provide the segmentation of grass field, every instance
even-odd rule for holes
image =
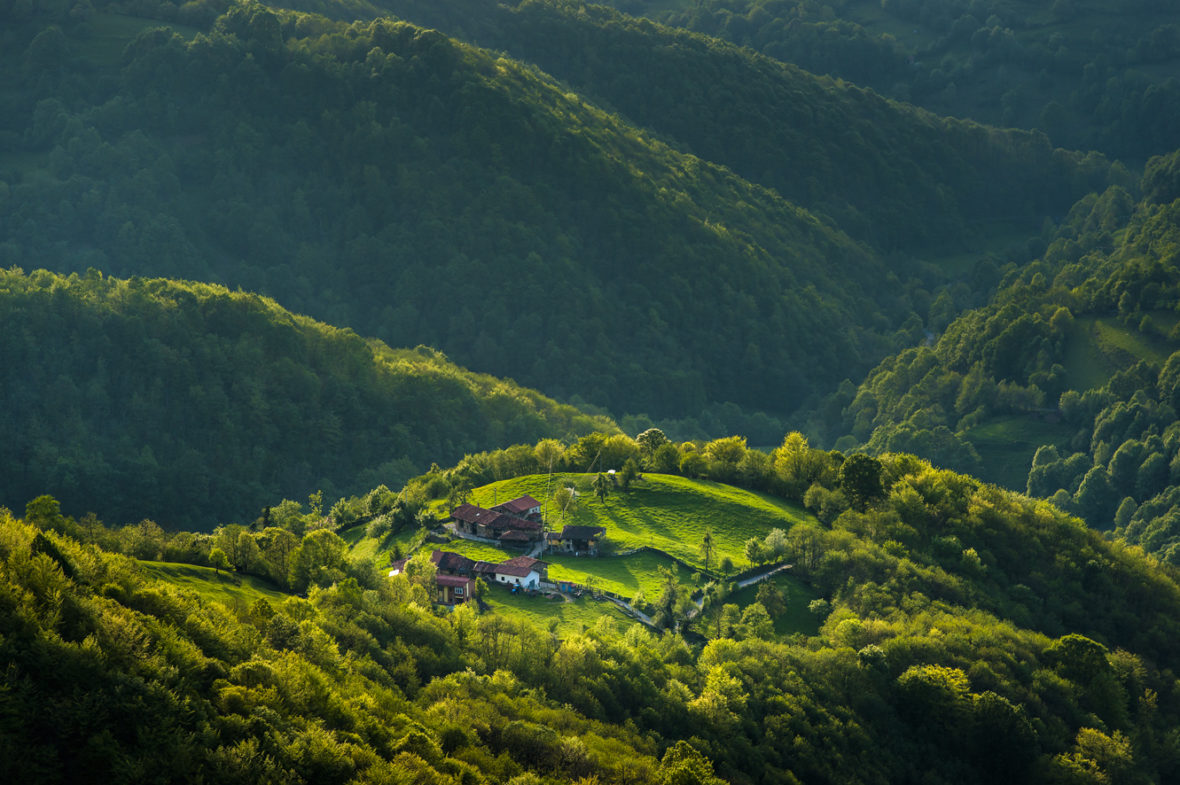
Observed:
[[[641,590],[649,601],[653,601],[659,597],[662,591],[661,567],[673,569],[682,585],[689,585],[693,574],[676,562],[646,551],[625,557],[607,556],[592,558],[564,555],[548,555],[544,558],[550,565],[549,573],[551,580],[566,580],[608,591],[630,598]]]
[[[624,614],[617,606],[607,601],[596,601],[586,596],[572,602],[557,601],[538,596],[513,595],[502,588],[494,587],[484,599],[492,608],[493,612],[506,613],[523,618],[538,627],[545,628],[553,620],[557,621],[558,635],[566,635],[596,626],[603,617],[610,618],[621,626],[639,623]]]
[[[211,568],[194,565],[168,562],[140,561],[140,565],[151,577],[165,581],[181,589],[195,593],[205,600],[220,602],[231,606],[248,605],[262,598],[272,601],[281,601],[288,596],[266,581],[252,576],[238,576],[224,571],[218,572]]]
[[[349,546],[352,557],[360,559],[367,558],[372,559],[378,567],[387,567],[392,558],[394,546],[399,545],[404,554],[416,534],[414,530],[406,529],[381,543],[376,539],[365,536],[366,525],[361,524],[342,531],[340,535]]]
[[[546,505],[544,509],[551,528],[559,530],[563,523],[606,527],[608,539],[620,550],[647,545],[656,547],[695,565],[704,566],[699,549],[706,530],[711,528],[716,548],[715,560],[728,555],[739,568],[749,565],[743,554],[746,539],[765,536],[772,528],[788,529],[796,523],[812,518],[803,509],[769,496],[713,482],[693,480],[670,475],[650,474],[626,491],[617,488],[603,502],[595,498],[590,487],[594,474],[560,474],[549,479],[544,475],[531,475],[484,486],[472,492],[472,503],[487,507],[526,494],[544,502],[558,487],[573,485],[580,495],[564,516]]]
[[[565,554],[545,554],[542,559],[550,565],[549,576],[552,581],[565,580],[618,594],[629,598],[642,590],[649,600],[659,596],[661,579],[660,567],[673,569],[682,583],[687,584],[692,580],[692,573],[673,560],[647,551],[627,556],[577,557]],[[446,545],[429,547],[459,553],[469,558],[497,563],[521,554],[519,550],[500,549],[492,545],[465,540],[456,540]]]
[[[431,548],[438,548],[442,550],[456,552],[474,560],[481,560],[496,563],[521,555],[521,550],[504,549],[493,545],[467,540],[456,540],[446,545],[430,545]]]
[[[770,496],[712,482],[693,480],[670,475],[650,474],[626,491],[615,489],[604,502],[596,499],[591,488],[593,474],[562,474],[553,476],[535,475],[501,481],[473,490],[470,502],[486,508],[528,494],[541,501],[551,529],[559,529],[564,524],[606,526],[608,539],[616,552],[650,545],[701,568],[704,564],[698,548],[706,530],[711,528],[716,546],[715,563],[727,554],[739,569],[749,566],[743,555],[746,539],[765,536],[772,528],[788,529],[796,523],[813,519],[802,509]],[[695,586],[695,573],[667,556],[644,551],[623,556],[607,554],[597,557],[545,554],[551,581],[566,580],[631,598],[641,591],[650,602],[662,593],[661,567],[674,570],[682,586]],[[487,599],[494,609],[523,616],[543,626],[556,619],[560,630],[566,633],[595,625],[604,614],[627,624],[634,623],[613,605],[584,597],[571,604],[512,594],[493,586]],[[816,594],[790,576],[779,577],[791,595],[790,610],[775,623],[780,632],[814,634],[818,626],[805,607]],[[499,562],[517,555],[522,551],[466,540],[455,540],[445,546],[424,545],[458,553],[472,559]],[[355,553],[387,564],[389,552],[364,536],[362,526],[343,534]],[[555,490],[572,485],[580,495],[564,516],[547,503]],[[753,601],[755,588],[736,593],[731,601],[744,605]],[[439,501],[431,511],[443,518],[448,511]]]

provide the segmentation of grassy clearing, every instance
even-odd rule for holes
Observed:
[[[595,558],[577,557],[567,555],[545,556],[550,565],[549,573],[551,580],[568,580],[631,598],[641,590],[650,602],[660,596],[662,582],[661,567],[674,570],[681,584],[690,584],[693,574],[676,562],[652,553],[643,552],[625,557],[604,556]]]
[[[980,479],[1022,492],[1026,488],[1028,474],[1033,456],[1042,444],[1052,444],[1061,449],[1066,448],[1074,434],[1074,429],[1066,424],[1047,422],[1037,416],[1012,416],[995,419],[967,431],[966,436],[975,447],[982,460],[982,469],[977,473]]]
[[[1068,386],[1072,389],[1085,390],[1100,388],[1108,382],[1112,374],[1142,359],[1160,366],[1166,361],[1173,347],[1164,339],[1144,334],[1109,319],[1083,318],[1076,321],[1074,331],[1067,344],[1065,354]],[[1160,329],[1169,330],[1175,322],[1175,314],[1151,314],[1152,319]]]
[[[821,597],[813,588],[788,573],[781,573],[772,579],[787,598],[787,609],[780,617],[774,620],[775,633],[785,637],[797,633],[809,636],[818,635],[820,620],[808,610],[808,603]],[[735,592],[726,599],[725,604],[736,604],[742,609],[755,602],[758,585],[752,585]],[[715,637],[717,617],[720,613],[720,608],[715,608],[693,627],[699,632],[709,637]]]
[[[650,600],[658,597],[661,591],[661,567],[673,569],[683,584],[691,582],[693,573],[672,560],[657,554],[643,552],[624,557],[602,556],[595,558],[556,554],[545,554],[543,560],[550,565],[549,576],[552,581],[570,581],[594,588],[613,592],[625,597],[632,597],[641,589]],[[518,555],[520,552],[473,541],[456,540],[446,545],[438,546],[441,550],[459,553],[469,558],[497,563]]]
[[[230,606],[247,605],[264,598],[270,601],[282,601],[288,596],[266,581],[252,576],[240,576],[202,566],[167,562],[139,561],[140,565],[151,577],[168,582],[180,589],[195,593],[204,600],[220,602]]]
[[[794,523],[812,519],[803,509],[773,497],[713,482],[693,480],[670,475],[650,474],[626,491],[615,489],[604,502],[595,498],[590,487],[594,474],[560,474],[547,481],[546,475],[533,475],[491,484],[473,491],[472,503],[488,507],[526,493],[543,502],[561,486],[574,486],[580,496],[564,516],[546,503],[544,510],[551,528],[559,529],[563,523],[606,527],[608,538],[621,550],[647,545],[656,547],[695,565],[704,566],[698,548],[707,528],[712,530],[718,560],[727,554],[739,568],[749,565],[744,556],[744,543],[751,537],[762,537],[773,528],[789,529]]]
[[[512,595],[509,591],[499,588],[493,588],[485,599],[495,612],[507,613],[523,619],[543,629],[555,619],[557,634],[564,636],[594,627],[604,618],[608,619],[621,626],[638,623],[628,617],[613,603],[606,601],[596,601],[586,596],[572,602],[556,601],[537,596]]]
[[[433,546],[445,551],[455,552],[474,560],[481,560],[496,563],[521,555],[521,550],[511,550],[484,543],[460,539],[443,546]]]

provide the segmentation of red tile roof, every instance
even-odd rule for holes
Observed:
[[[496,566],[495,570],[496,574],[509,575],[517,577],[525,577],[534,570],[531,568],[514,565],[510,565],[507,561]]]
[[[451,516],[453,519],[463,521],[469,523],[478,523],[493,519],[498,514],[471,504],[461,504],[452,511]]]
[[[470,570],[474,562],[470,559],[458,553],[443,551],[436,549],[431,553],[431,560],[437,567],[439,571],[446,572],[457,572]]]
[[[540,507],[540,502],[529,495],[525,495],[498,505],[492,509],[501,509],[517,515],[529,512],[529,510]]]
[[[436,576],[435,581],[438,586],[461,587],[467,588],[474,580],[464,576],[441,574]]]
[[[501,564],[501,566],[522,567],[526,569],[541,569],[547,565],[545,562],[531,557],[522,555],[507,560]]]
[[[532,538],[531,534],[515,529],[506,531],[497,538],[501,541],[522,542],[529,542]]]

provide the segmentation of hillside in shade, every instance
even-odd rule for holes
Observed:
[[[1177,186],[1178,153],[1152,159],[1140,187],[1142,201],[1117,188],[1081,201],[1057,230],[1045,256],[1009,279],[987,307],[968,312],[952,323],[934,345],[907,351],[885,360],[851,397],[834,401],[827,411],[843,411],[831,434],[843,432],[877,450],[909,450],[1045,498],[1104,529],[1117,527],[1117,534],[1173,561],[1180,560],[1177,491],[1180,473],[1176,391],[1180,345],[1176,306],[1180,293],[1180,190]]]
[[[169,527],[207,528],[232,520],[251,521],[285,496],[300,500],[319,490],[328,501],[384,483],[396,487],[437,461],[456,461],[466,453],[547,436],[563,438],[613,425],[514,384],[459,368],[433,349],[393,350],[382,343],[290,313],[266,298],[209,285],[154,279],[118,280],[94,273],[86,277],[0,271],[0,354],[5,374],[0,399],[0,504],[19,509],[40,493],[53,493],[72,514],[91,512],[119,524],[149,517]]]
[[[817,73],[840,78],[945,115],[970,118],[1001,127],[1037,128],[1049,135],[1054,145],[1075,149],[1094,149],[1124,160],[1141,162],[1180,146],[1180,81],[1176,78],[1180,55],[1180,9],[1165,0],[1042,2],[1038,0],[950,0],[930,2],[907,0],[712,0],[668,3],[661,0],[606,0],[634,15],[647,14],[665,23],[716,36]]]
[[[379,0],[364,11],[346,3],[312,2],[310,6],[345,17],[378,13],[379,9],[532,63],[683,150],[728,167],[746,179],[770,188],[881,250],[929,258],[993,243],[995,234],[1022,240],[1037,233],[1046,215],[1058,219],[1075,200],[1108,181],[1110,164],[1100,156],[1056,150],[1043,133],[1012,130],[1010,121],[991,127],[935,115],[907,104],[887,100],[860,85],[813,75],[790,63],[759,55],[716,38],[632,18],[604,7],[568,0],[498,3],[485,0]]]
[[[533,68],[404,23],[384,20],[349,26],[314,17],[238,6],[190,40],[167,30],[128,31],[129,19],[102,13],[69,33],[37,22],[20,26],[4,55],[18,79],[4,91],[3,136],[20,150],[0,163],[5,263],[83,272],[91,266],[120,276],[149,275],[213,281],[273,296],[286,306],[401,346],[432,345],[469,367],[619,410],[684,415],[724,402],[785,413],[835,376],[829,357],[848,367],[868,367],[909,312],[905,296],[876,298],[895,278],[879,256],[781,197],[704,160],[675,151],[600,109]],[[60,57],[61,66],[48,71],[31,65],[39,57]]]

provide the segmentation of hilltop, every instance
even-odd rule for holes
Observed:
[[[1111,181],[1110,164],[1099,156],[1056,150],[1044,135],[1011,130],[1013,123],[996,121],[989,127],[935,115],[908,104],[887,100],[860,85],[817,76],[780,59],[760,56],[715,37],[654,24],[596,5],[560,0],[496,3],[479,0],[378,0],[375,7],[534,64],[678,148],[727,167],[748,180],[767,187],[884,252],[915,256],[942,266],[948,256],[985,244],[991,252],[1011,253],[1037,234],[1045,217],[1060,218],[1075,200]],[[322,3],[326,13],[370,13],[348,4]],[[998,234],[1005,245],[993,247]]]
[[[15,686],[11,705],[41,707],[0,728],[0,743],[24,753],[1,758],[4,776],[56,783],[84,769],[119,781],[117,760],[150,774],[184,756],[187,775],[284,776],[344,783],[419,774],[447,782],[563,781],[591,775],[603,782],[761,782],[770,778],[812,783],[899,781],[918,774],[931,783],[1068,781],[1077,772],[1161,782],[1173,777],[1180,701],[1171,676],[1180,593],[1173,571],[1101,536],[1049,506],[899,454],[873,458],[812,450],[796,433],[770,455],[747,449],[736,440],[662,445],[642,460],[678,461],[694,474],[737,477],[758,494],[717,483],[658,477],[652,489],[682,511],[725,503],[729,525],[750,534],[746,516],[780,518],[800,491],[817,516],[794,515],[778,546],[817,595],[822,626],[784,636],[771,621],[770,607],[806,601],[793,590],[721,597],[700,622],[711,641],[693,645],[669,630],[657,636],[610,614],[586,616],[586,604],[564,603],[558,615],[528,598],[491,596],[492,613],[433,610],[423,572],[384,578],[369,561],[345,559],[346,544],[316,515],[286,515],[261,532],[226,526],[211,536],[162,535],[140,526],[114,531],[63,516],[44,498],[19,522],[3,511],[0,542],[0,655]],[[380,513],[459,489],[485,466],[526,465],[515,447],[430,472],[394,494],[380,488],[354,501]],[[214,599],[223,586],[219,570],[135,563],[110,551],[133,550],[152,560],[183,547],[195,563],[210,559],[239,578],[265,574],[292,597],[243,588],[244,601]],[[546,441],[529,450],[559,465],[582,462],[583,448],[620,452],[627,437],[587,437],[559,451]],[[584,506],[650,512],[642,485]],[[674,580],[672,594],[651,601],[677,614],[692,606]],[[94,712],[72,711],[79,699],[94,703]]]

